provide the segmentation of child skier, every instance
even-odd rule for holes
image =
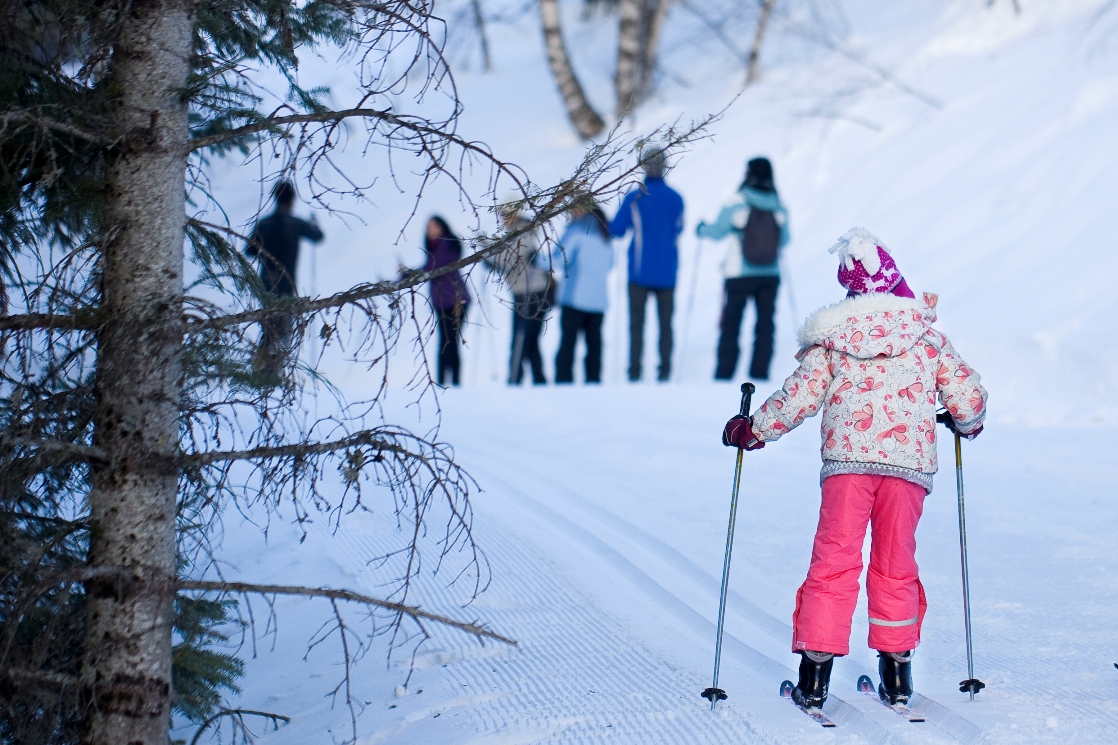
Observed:
[[[807,579],[799,589],[793,620],[793,651],[800,654],[799,680],[791,695],[802,708],[820,707],[826,699],[834,656],[848,655],[851,620],[858,597],[866,523],[873,525],[867,588],[869,603],[869,646],[879,652],[880,697],[890,704],[906,703],[912,694],[911,657],[919,641],[926,603],[915,560],[915,531],[938,464],[936,452],[936,393],[949,413],[949,426],[970,440],[982,431],[987,395],[976,372],[964,363],[945,336],[933,328],[937,297],[929,293],[917,301],[882,241],[861,228],[853,228],[829,251],[839,255],[838,281],[848,292],[846,300],[814,312],[800,332],[799,369],[750,418],[735,416],[725,425],[723,443],[748,450],[762,449],[822,410],[822,503]]]

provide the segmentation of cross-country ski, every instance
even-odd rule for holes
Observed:
[[[890,703],[884,698],[879,693],[874,687],[872,680],[867,676],[863,675],[858,679],[857,686],[859,692],[865,693],[881,703],[887,708],[901,716],[910,722],[916,723],[925,721],[924,717],[911,711],[908,707],[906,703]]]
[[[789,699],[798,709],[825,728],[832,728],[837,726],[819,707],[809,706],[805,706],[799,703],[794,699],[792,693],[795,685],[790,681],[784,680],[780,687],[780,693],[781,697]]]

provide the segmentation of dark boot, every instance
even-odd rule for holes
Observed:
[[[833,665],[833,654],[809,651],[805,651],[800,653],[802,658],[799,668],[799,680],[791,695],[792,699],[800,706],[806,708],[820,708],[827,698],[830,678]]]
[[[881,682],[878,690],[880,698],[891,705],[900,704],[907,704],[913,692],[911,673],[911,662],[913,650],[895,653],[879,652],[879,673]]]

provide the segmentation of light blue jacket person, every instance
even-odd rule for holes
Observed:
[[[789,240],[788,214],[776,191],[763,191],[743,185],[736,193],[733,199],[722,210],[713,224],[699,223],[696,233],[700,237],[718,241],[732,234],[736,238],[727,247],[726,255],[723,261],[723,273],[726,278],[761,276],[780,276],[779,260],[767,265],[756,266],[744,262],[741,245],[741,235],[748,220],[751,209],[756,208],[772,212],[780,230],[779,247],[783,248]]]
[[[565,277],[561,283],[558,301],[560,305],[591,313],[604,313],[608,306],[607,279],[614,262],[614,254],[611,242],[604,237],[594,214],[585,214],[569,224],[559,241]]]

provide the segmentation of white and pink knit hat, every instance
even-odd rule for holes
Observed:
[[[829,253],[838,255],[840,262],[838,270],[838,280],[851,296],[873,293],[889,293],[902,297],[915,297],[882,240],[860,227],[855,227],[840,237],[837,243],[829,249]]]

